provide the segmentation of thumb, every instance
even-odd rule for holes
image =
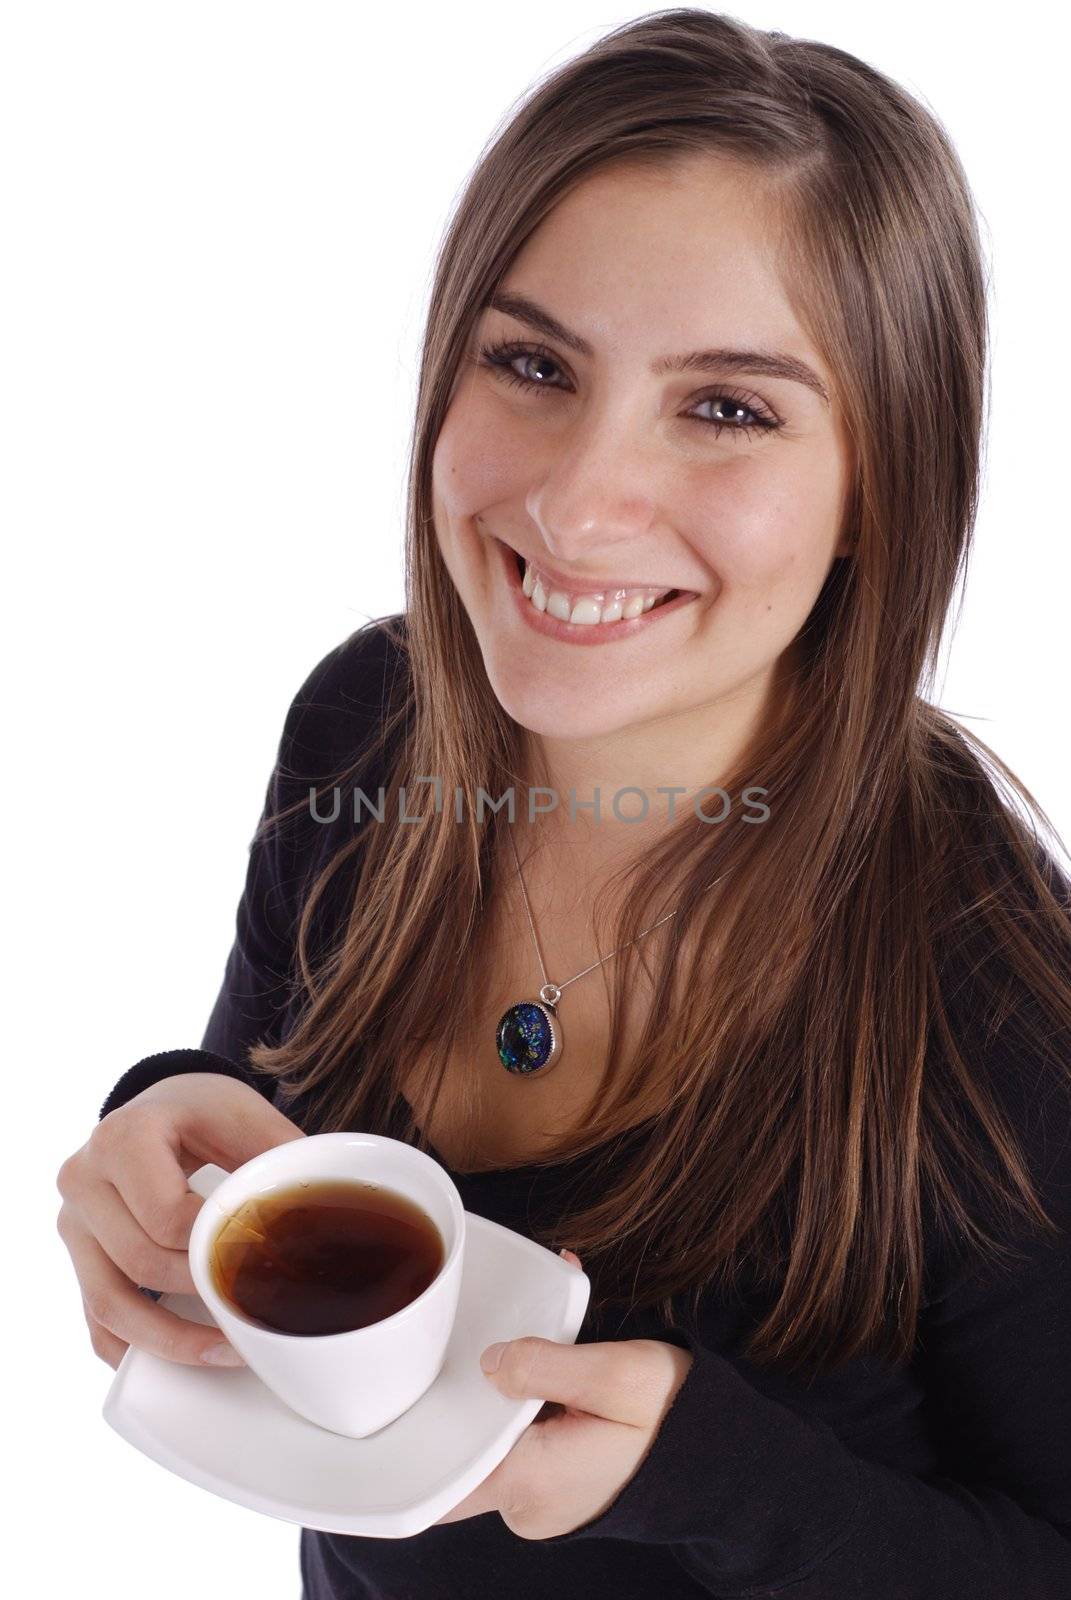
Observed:
[[[562,1343],[535,1336],[526,1336],[488,1347],[481,1356],[481,1368],[502,1394],[512,1399],[539,1398],[610,1420],[641,1426],[650,1422],[653,1397],[641,1341],[615,1341],[581,1344]]]
[[[186,1073],[178,1080],[169,1080],[172,1115],[158,1131],[186,1180],[207,1162],[231,1172],[263,1152],[285,1142],[306,1137],[305,1132],[249,1085],[221,1074],[208,1076]],[[182,1180],[182,1192],[173,1194],[174,1226],[186,1242],[205,1200]],[[167,1096],[167,1087],[159,1085],[160,1098]],[[161,1182],[160,1173],[167,1168],[157,1166],[157,1185]]]
[[[217,1075],[208,1080],[202,1076],[199,1087],[193,1084],[194,1075],[186,1074],[190,1085],[175,1089],[184,1102],[175,1129],[184,1152],[198,1158],[197,1166],[209,1160],[230,1172],[267,1150],[285,1142],[306,1137],[305,1132],[256,1089],[238,1079]]]

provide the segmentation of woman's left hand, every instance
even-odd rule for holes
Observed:
[[[537,1397],[565,1408],[547,1419],[531,1423],[499,1466],[471,1493],[438,1521],[441,1525],[496,1510],[513,1533],[525,1539],[544,1539],[572,1531],[605,1511],[638,1469],[693,1362],[690,1352],[665,1342],[645,1339],[576,1344],[561,1343],[537,1337],[522,1337],[484,1350],[480,1363],[489,1381],[510,1398]],[[562,1255],[579,1267],[577,1256],[563,1250]]]

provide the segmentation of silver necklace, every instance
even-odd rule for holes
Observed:
[[[507,1072],[526,1077],[545,1073],[560,1059],[564,1049],[564,1041],[557,1009],[563,990],[637,942],[675,914],[679,907],[665,914],[633,939],[560,984],[551,982],[547,976],[514,839],[511,831],[509,835],[543,983],[538,999],[523,1001],[510,1006],[499,1019],[496,1032],[496,1044],[500,1061]],[[704,887],[710,888],[726,874],[721,874]]]

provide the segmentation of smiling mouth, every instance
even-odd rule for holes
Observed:
[[[560,621],[589,626],[598,625],[606,626],[629,621],[682,597],[694,598],[694,592],[679,589],[621,585],[582,589],[567,589],[540,572],[539,568],[506,545],[509,558],[513,561],[524,594],[532,608]]]

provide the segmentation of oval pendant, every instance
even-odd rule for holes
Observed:
[[[526,1076],[545,1071],[558,1060],[562,1049],[561,1027],[548,991],[553,991],[555,1000],[561,993],[554,985],[546,985],[540,992],[540,999],[512,1005],[500,1018],[496,1033],[496,1043],[500,1061],[508,1072]]]

